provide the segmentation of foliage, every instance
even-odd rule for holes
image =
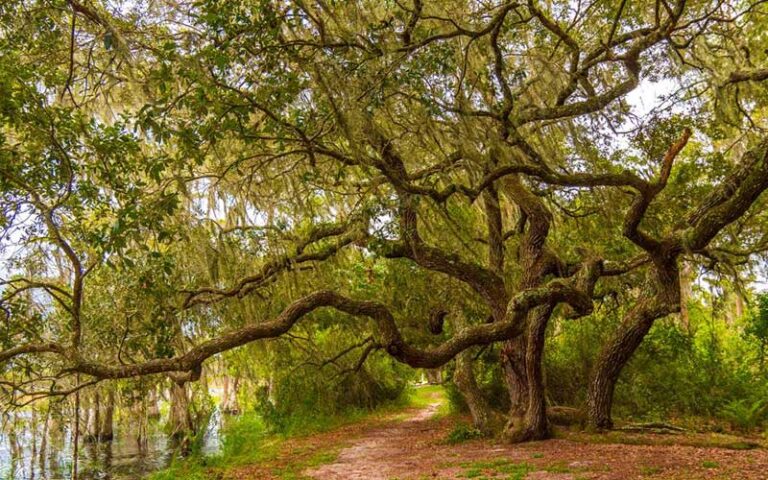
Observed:
[[[768,291],[757,295],[754,311],[748,317],[748,323],[744,329],[744,333],[746,337],[756,342],[758,346],[757,358],[761,371],[765,368],[765,363],[768,346]]]
[[[444,441],[448,444],[453,445],[476,439],[483,438],[484,434],[479,430],[463,423],[458,423],[448,434]]]
[[[615,399],[617,409],[624,417],[654,421],[686,418],[719,419],[739,429],[752,429],[760,426],[765,418],[765,393],[768,389],[768,383],[757,361],[760,346],[751,341],[748,333],[754,329],[754,316],[750,314],[738,319],[728,319],[721,310],[714,311],[700,300],[692,302],[690,312],[690,326],[686,329],[675,316],[656,324],[622,375]],[[607,327],[616,317],[598,314],[586,322],[564,322],[557,325],[558,333],[549,337],[551,347],[546,362],[548,383],[554,403],[560,405],[581,405],[585,400],[584,386],[588,381],[593,354],[590,346],[605,340]]]
[[[461,475],[462,478],[493,478],[502,476],[511,480],[522,480],[531,472],[535,470],[535,467],[525,462],[519,463],[504,459],[497,459],[499,460],[468,462],[460,464],[464,471]]]
[[[421,408],[436,391],[436,389],[417,389],[389,402],[382,404],[374,410],[349,408],[331,415],[319,410],[314,411],[298,410],[286,417],[281,417],[278,422],[263,415],[262,410],[250,411],[230,419],[224,425],[220,450],[215,455],[206,455],[198,452],[187,458],[177,458],[171,466],[150,476],[151,480],[179,479],[194,480],[201,478],[209,478],[230,468],[246,465],[263,463],[275,459],[283,450],[284,443],[291,438],[309,435],[334,429],[351,423],[368,421],[378,416],[399,412],[406,408],[417,407]],[[322,451],[302,463],[293,464],[279,475],[283,478],[291,478],[305,468],[331,461],[336,457],[333,451]]]
[[[752,430],[756,427],[761,426],[768,416],[768,402],[763,397],[756,400],[750,400],[744,399],[731,401],[722,408],[720,415],[725,419],[730,422],[732,427],[744,431]]]

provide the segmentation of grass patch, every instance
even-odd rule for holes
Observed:
[[[446,391],[442,385],[424,385],[409,388],[406,393],[408,406],[416,408],[426,408],[439,401],[439,405],[433,417],[434,418],[441,418],[452,414],[451,406],[446,397]]]
[[[491,479],[492,478],[504,478],[508,480],[523,480],[528,473],[536,469],[528,463],[516,463],[512,461],[504,459],[498,459],[490,461],[482,461],[463,463],[459,465],[465,470],[460,474],[461,478]]]
[[[270,433],[256,413],[249,413],[235,419],[231,424],[226,426],[223,433],[221,451],[214,455],[194,455],[181,459],[174,459],[168,468],[150,475],[149,480],[198,480],[223,478],[229,469],[255,464],[261,464],[276,460],[282,451],[285,443],[288,439],[319,432],[343,424],[343,420],[311,423],[308,427],[314,429],[280,434]],[[304,478],[300,475],[304,469],[331,462],[336,459],[341,448],[339,445],[312,453],[305,458],[294,459],[286,466],[277,468],[272,472],[279,478],[289,480]]]
[[[602,433],[568,432],[558,431],[556,437],[563,438],[584,443],[597,444],[657,445],[662,446],[669,446],[673,445],[740,450],[744,450],[767,447],[763,442],[753,441],[732,435],[712,433],[692,433],[676,435],[665,435],[645,433],[632,433],[613,431]]]
[[[549,473],[573,473],[574,469],[571,468],[562,462],[559,462],[545,467],[542,469]]]
[[[437,400],[444,400],[445,393],[443,387],[440,385],[424,385],[420,386],[410,386],[406,392],[407,402],[409,406],[417,408],[426,408]]]
[[[287,440],[329,431],[348,425],[392,416],[409,408],[424,408],[438,401],[445,405],[443,388],[439,386],[411,387],[397,399],[387,403],[372,411],[363,409],[351,410],[339,415],[328,416],[316,415],[300,415],[284,419],[277,430],[266,423],[258,413],[250,412],[231,419],[222,429],[221,451],[213,455],[194,454],[186,458],[172,460],[168,468],[151,474],[147,480],[199,480],[224,478],[229,469],[250,465],[263,464],[276,460],[284,450],[284,445]],[[286,480],[300,479],[302,470],[333,462],[337,458],[342,446],[336,445],[290,459],[290,464],[275,468],[272,474]]]
[[[642,466],[641,465],[640,470],[641,475],[646,476],[657,475],[655,474],[661,473],[662,469],[660,467],[652,466]]]
[[[717,468],[720,466],[718,462],[712,461],[706,461],[702,462],[702,467],[710,469]]]
[[[336,447],[331,450],[327,450],[316,452],[308,458],[303,460],[293,460],[286,465],[272,470],[273,475],[283,480],[299,480],[307,478],[301,473],[306,469],[311,468],[330,463],[336,460],[341,449],[340,447]]]
[[[524,480],[530,472],[545,472],[555,474],[570,474],[583,473],[590,469],[582,468],[573,468],[563,461],[553,463],[548,465],[538,466],[525,462],[518,462],[508,459],[501,458],[493,460],[468,462],[457,464],[465,470],[460,475],[461,478],[494,479],[498,480],[502,479],[507,480]],[[531,455],[535,458],[542,458],[545,456],[540,453],[535,453]]]

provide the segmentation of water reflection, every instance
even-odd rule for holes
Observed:
[[[82,442],[78,454],[78,478],[85,480],[124,480],[141,478],[149,473],[166,467],[174,457],[180,455],[178,447],[173,444],[162,430],[159,422],[151,422],[145,441],[140,441],[136,434],[125,429],[116,430],[113,442]],[[28,428],[18,429],[11,433],[0,433],[0,480],[33,480],[37,479],[56,480],[69,480],[71,476],[72,458],[71,431],[66,427],[51,424],[46,436],[40,427],[35,431]],[[203,454],[215,454],[219,450],[222,416],[217,408],[211,416],[206,426],[202,449]]]

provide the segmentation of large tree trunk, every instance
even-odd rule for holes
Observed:
[[[194,432],[194,428],[192,418],[190,411],[190,403],[186,383],[180,384],[172,381],[170,391],[170,425],[171,435],[174,440],[178,442],[179,446],[185,451],[190,447],[191,442],[191,438]]]
[[[527,314],[525,334],[506,342],[502,351],[502,363],[510,396],[510,418],[504,432],[505,438],[512,441],[521,441],[547,439],[550,433],[546,415],[544,388],[541,362],[543,355],[545,330],[553,308],[547,306],[542,306]],[[519,287],[521,290],[539,286],[547,275],[553,273],[558,274],[560,261],[545,247],[552,216],[546,205],[535,195],[516,177],[507,177],[504,182],[505,192],[521,209],[525,221],[519,225],[518,230],[522,235],[518,253],[522,276]],[[527,222],[527,230],[522,230]]]
[[[628,316],[622,327],[610,342],[604,347],[594,367],[592,378],[588,390],[588,421],[591,428],[598,429],[611,429],[613,425],[611,414],[612,402],[616,383],[623,368],[639,346],[651,327],[654,319],[647,315],[643,305],[638,305]]]
[[[468,406],[473,420],[473,426],[484,434],[489,435],[492,431],[492,421],[494,413],[484,396],[477,383],[473,367],[472,350],[465,350],[456,357],[456,369],[453,376],[454,382]]]
[[[543,306],[535,309],[529,316],[529,321],[526,334],[527,339],[524,359],[525,371],[525,378],[527,390],[527,400],[522,417],[517,424],[508,424],[504,433],[506,438],[512,441],[525,441],[549,438],[551,432],[546,414],[545,389],[542,366],[546,329],[553,307]]]
[[[623,368],[640,345],[656,319],[680,310],[680,292],[679,277],[676,264],[673,260],[664,264],[655,265],[655,273],[658,277],[656,281],[656,293],[650,293],[650,297],[640,301],[627,313],[618,331],[602,350],[594,367],[588,391],[587,405],[588,423],[591,428],[599,430],[613,428],[611,410],[616,383]]]
[[[519,336],[504,343],[500,354],[502,369],[510,401],[509,416],[509,422],[518,423],[522,418],[528,403],[528,394],[527,375],[525,369],[526,335],[519,335]]]

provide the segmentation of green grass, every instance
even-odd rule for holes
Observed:
[[[463,478],[471,478],[483,480],[488,479],[523,480],[527,474],[534,470],[534,467],[526,463],[516,463],[510,460],[502,459],[496,459],[498,460],[470,462],[459,464],[465,470],[459,475]]]
[[[227,470],[251,464],[260,464],[276,459],[281,452],[286,440],[300,436],[315,433],[336,427],[353,420],[341,419],[329,419],[307,423],[304,430],[292,430],[288,433],[270,433],[259,416],[253,412],[239,417],[225,427],[221,449],[218,454],[205,456],[193,455],[187,458],[174,460],[168,468],[150,475],[149,480],[197,480],[222,478]],[[281,479],[290,480],[302,478],[300,472],[307,468],[331,462],[337,458],[340,447],[334,446],[317,452],[307,459],[297,460],[272,472]]]
[[[556,462],[549,465],[537,466],[524,462],[516,462],[509,459],[500,458],[495,460],[468,462],[457,464],[464,469],[460,476],[462,478],[471,478],[483,480],[495,479],[512,480],[524,480],[529,473],[537,471],[560,474],[577,473],[582,472],[586,469],[581,468],[573,469],[564,462]],[[542,458],[543,454],[534,454],[533,458]]]
[[[423,385],[425,386],[410,387],[406,393],[407,397],[408,406],[419,408],[425,408],[439,400],[440,404],[433,418],[441,418],[452,414],[451,407],[446,397],[446,393],[444,387],[440,385]]]
[[[481,438],[484,436],[482,432],[468,425],[459,422],[449,433],[444,441],[445,444],[454,445],[468,441]]]
[[[642,466],[641,465],[640,470],[641,475],[646,476],[656,475],[657,474],[662,472],[662,469],[660,467],[652,466]]]
[[[341,448],[337,446],[329,450],[325,450],[317,452],[306,460],[292,461],[288,464],[279,468],[274,469],[272,473],[282,480],[299,480],[307,478],[302,473],[304,470],[326,464],[331,463],[337,459]]]
[[[417,408],[425,408],[434,402],[436,398],[444,399],[444,390],[442,386],[438,385],[424,385],[422,386],[417,386],[409,387],[406,393],[409,406]]]
[[[705,461],[703,462],[702,463],[702,467],[712,469],[710,468],[715,468],[719,467],[719,463],[714,461]]]
[[[610,444],[615,443],[633,445],[658,445],[665,446],[678,445],[711,448],[720,448],[738,450],[745,450],[763,447],[768,447],[768,443],[727,434],[709,433],[693,433],[681,435],[661,435],[642,433],[611,431],[599,434],[556,430],[554,435],[558,438],[564,438],[584,443],[601,444]]]
[[[443,388],[439,386],[410,387],[401,397],[374,410],[351,410],[339,415],[326,416],[320,415],[298,415],[284,420],[278,432],[272,431],[258,413],[250,412],[233,419],[223,429],[221,450],[218,454],[205,456],[195,455],[182,459],[175,459],[168,468],[150,475],[149,480],[198,480],[222,478],[228,469],[249,465],[266,463],[277,458],[286,440],[333,430],[343,426],[384,417],[391,417],[409,408],[424,408],[438,400],[445,405]],[[300,479],[302,470],[333,462],[337,457],[341,447],[336,445],[316,452],[307,459],[292,459],[290,464],[277,469],[272,473],[282,479],[289,480]]]
[[[543,468],[546,472],[553,473],[572,473],[574,470],[563,462],[560,462],[547,466]]]

